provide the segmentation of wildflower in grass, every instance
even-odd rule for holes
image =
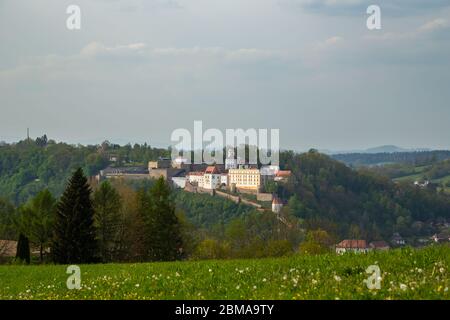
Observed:
[[[404,284],[400,284],[400,289],[404,291],[407,290],[408,287]]]
[[[337,282],[340,282],[341,281],[341,277],[337,275],[335,275],[334,278]]]

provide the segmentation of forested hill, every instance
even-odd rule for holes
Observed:
[[[415,187],[410,183],[401,184],[392,182],[389,178],[365,169],[352,169],[342,163],[315,151],[301,154],[289,151],[280,153],[281,167],[292,170],[293,176],[289,182],[278,186],[277,192],[281,198],[287,201],[285,212],[300,219],[307,229],[321,228],[339,236],[372,239],[388,239],[394,231],[406,236],[430,235],[431,221],[450,220],[450,196],[430,188],[426,189]],[[76,167],[82,167],[87,175],[93,175],[110,164],[109,160],[113,155],[119,165],[138,164],[145,165],[149,160],[168,155],[169,149],[156,149],[146,145],[122,146],[105,143],[95,146],[76,146],[50,141],[43,137],[36,140],[22,141],[16,144],[0,146],[0,197],[8,199],[17,205],[24,203],[33,195],[47,187],[56,196],[60,195],[69,176]],[[245,208],[234,208],[225,203],[208,202],[209,198],[181,196],[178,203],[185,202],[181,207],[200,225],[212,225],[221,217],[220,212],[226,212],[226,217],[235,217],[246,211]],[[212,207],[218,215],[207,215]]]
[[[427,189],[418,188],[409,183],[401,184],[392,182],[389,178],[377,175],[367,170],[354,170],[322,154],[313,151],[305,154],[283,153],[281,159],[283,165],[293,171],[293,180],[281,190],[285,198],[289,199],[287,209],[294,215],[305,220],[307,224],[314,225],[313,229],[319,227],[334,230],[336,234],[371,239],[381,238],[387,239],[395,232],[399,232],[405,236],[415,236],[426,235],[430,233],[430,221],[450,220],[450,197],[431,188]]]
[[[446,150],[438,150],[436,151],[423,151],[405,152],[383,153],[358,153],[338,154],[332,155],[333,159],[340,161],[350,166],[366,166],[393,163],[402,163],[414,165],[427,165],[437,161],[441,161],[446,159],[450,159],[450,151]]]
[[[145,144],[141,145],[137,144],[121,146],[105,142],[100,145],[91,146],[71,145],[64,143],[57,143],[44,136],[33,140],[26,140],[13,144],[4,144],[0,146],[0,197],[5,198],[17,204],[21,204],[43,189],[48,188],[55,196],[59,196],[63,190],[68,178],[76,167],[82,167],[86,175],[94,175],[110,164],[110,157],[115,157],[118,165],[125,165],[129,163],[145,165],[149,160],[156,159],[160,156],[167,156],[169,150],[153,148]]]

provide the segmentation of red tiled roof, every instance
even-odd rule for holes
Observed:
[[[205,174],[217,174],[218,172],[217,167],[215,166],[208,166],[205,171]]]
[[[373,248],[382,248],[389,247],[389,245],[384,241],[374,241],[370,243],[370,246]]]
[[[291,171],[289,170],[279,170],[276,174],[277,177],[289,177],[291,175]]]
[[[204,172],[202,172],[194,171],[196,172],[192,172],[188,173],[188,175],[197,176],[203,176],[204,174]]]
[[[283,204],[282,199],[281,201],[278,197],[274,197],[272,203],[273,204]]]
[[[350,249],[352,248],[363,249],[367,248],[367,244],[365,240],[358,240],[350,239],[352,240],[347,239],[340,242],[340,243],[335,246],[338,248],[346,248]]]

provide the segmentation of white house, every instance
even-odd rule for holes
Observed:
[[[281,200],[277,197],[275,196],[273,197],[272,206],[272,212],[276,213],[280,213],[283,206],[283,204]]]
[[[219,173],[216,166],[208,166],[205,171],[203,177],[203,186],[201,186],[205,189],[216,189],[220,187],[221,183],[221,173]]]
[[[185,177],[172,177],[172,182],[173,184],[176,188],[180,188],[184,189],[185,187],[187,178]]]
[[[203,187],[203,180],[204,172],[200,172],[196,171],[198,172],[192,172],[188,173],[186,177],[189,182],[198,186]]]
[[[222,172],[221,177],[220,185],[223,185],[228,186],[228,175],[227,173],[223,173]]]
[[[339,254],[343,254],[348,252],[359,253],[367,253],[370,249],[367,245],[366,240],[361,240],[347,239],[342,241],[335,246],[336,253]]]

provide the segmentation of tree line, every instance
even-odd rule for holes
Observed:
[[[106,180],[92,189],[80,167],[72,174],[62,195],[58,200],[46,189],[40,192],[28,202],[15,210],[3,201],[2,223],[3,235],[10,236],[18,235],[17,260],[30,263],[30,247],[36,248],[39,252],[39,262],[44,262],[44,256],[48,256],[51,262],[61,264],[84,263],[103,263],[115,261],[169,261],[181,259],[183,255],[182,227],[175,213],[170,188],[163,178],[156,180],[151,188],[134,193],[131,205],[134,210],[124,210],[127,200]],[[123,190],[124,195],[129,190]]]

